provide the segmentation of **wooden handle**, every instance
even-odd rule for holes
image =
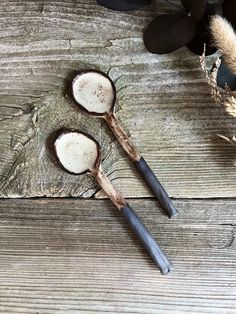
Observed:
[[[140,219],[135,213],[129,206],[127,203],[127,206],[121,209],[121,213],[123,216],[127,221],[129,225],[136,234],[144,246],[156,265],[159,267],[161,273],[164,275],[168,274],[172,269],[172,266],[170,262],[164,253],[158,245],[149,231],[145,227]]]
[[[114,186],[103,171],[101,167],[101,165],[99,168],[94,170],[93,174],[96,178],[100,186],[110,199],[117,208],[117,209],[121,210],[121,208],[125,207],[127,203],[123,196],[121,194]]]
[[[96,177],[100,186],[118,209],[127,221],[129,225],[136,234],[141,241],[151,257],[160,270],[163,275],[168,274],[172,268],[172,266],[163,252],[158,245],[149,231],[145,227],[142,222],[132,209],[131,209],[122,195],[118,192],[100,167],[93,173]]]
[[[142,176],[147,184],[159,201],[162,206],[166,211],[170,217],[174,216],[177,212],[177,210],[174,206],[170,198],[165,190],[157,178],[144,159],[141,157],[139,161],[134,162],[139,172]]]
[[[140,155],[139,153],[130,140],[126,133],[121,126],[115,114],[113,113],[109,113],[104,116],[104,117],[106,121],[111,129],[113,133],[124,150],[132,161],[135,161],[140,159]]]
[[[131,142],[127,135],[120,125],[114,113],[110,113],[105,116],[105,119],[112,130],[114,134],[128,156],[134,163],[149,187],[160,203],[167,212],[169,217],[174,216],[177,212],[172,202],[167,193],[163,187],[150,168]]]

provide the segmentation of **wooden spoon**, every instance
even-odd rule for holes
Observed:
[[[72,82],[72,95],[77,105],[88,114],[105,119],[119,142],[129,157],[134,163],[147,184],[168,214],[170,218],[175,215],[177,211],[167,193],[157,178],[144,159],[133,145],[125,132],[120,125],[115,114],[116,90],[114,83],[105,73],[94,70],[89,70],[79,73]]]
[[[86,173],[90,173],[95,176],[100,186],[118,209],[141,241],[155,263],[159,268],[163,275],[167,274],[173,269],[171,264],[150,233],[143,224],[142,222],[119,192],[115,188],[104,173],[101,167],[101,150],[100,146],[96,140],[87,134],[80,131],[72,130],[61,130],[54,143],[54,148],[55,154],[60,164],[65,170],[71,174],[78,175]]]

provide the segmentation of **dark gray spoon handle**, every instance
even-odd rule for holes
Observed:
[[[121,213],[128,223],[129,225],[139,238],[149,254],[152,258],[155,263],[159,268],[161,273],[164,275],[168,274],[172,269],[172,266],[170,262],[164,253],[158,245],[149,231],[145,227],[140,219],[135,213],[129,206],[127,203],[127,206],[121,209]]]
[[[152,191],[155,196],[156,196],[160,203],[167,212],[169,216],[170,217],[174,216],[177,212],[177,210],[174,206],[170,198],[167,193],[146,162],[142,156],[139,160],[134,162],[137,168],[146,182],[149,187]]]

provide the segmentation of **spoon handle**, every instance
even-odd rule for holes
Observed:
[[[131,228],[136,234],[157,266],[159,267],[160,271],[163,275],[167,274],[171,271],[172,267],[171,263],[169,261],[162,250],[160,248],[151,234],[145,227],[140,219],[135,213],[129,206],[126,201],[120,193],[120,192],[115,189],[114,185],[110,182],[108,178],[100,167],[93,173],[96,177],[99,184],[104,191],[111,200],[116,207],[118,208],[122,215],[126,220]]]
[[[169,216],[170,217],[174,216],[177,212],[177,210],[174,206],[170,198],[165,190],[151,169],[146,162],[142,156],[139,160],[134,162],[139,172],[140,173],[147,184],[159,201],[160,203],[167,212]]]
[[[151,234],[144,225],[140,219],[128,204],[127,205],[127,206],[121,209],[121,213],[124,218],[125,218],[129,225],[136,234],[144,246],[156,265],[158,266],[162,275],[166,275],[167,274],[173,269],[172,265]]]
[[[110,113],[105,116],[105,119],[108,124],[119,142],[124,150],[127,154],[130,159],[134,162],[138,170],[149,187],[160,203],[167,212],[169,217],[174,216],[177,212],[177,211],[167,193],[151,169],[140,155],[121,126],[117,118],[114,113]]]

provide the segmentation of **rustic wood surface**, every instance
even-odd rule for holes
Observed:
[[[174,219],[168,219],[156,205],[155,200],[130,200],[129,202],[146,224],[174,264],[174,271],[167,276],[162,276],[116,209],[106,200],[76,200],[70,199],[38,200],[0,200],[0,313],[48,314],[67,313],[144,313],[148,314],[177,313],[236,313],[236,244],[235,240],[236,224],[236,201],[224,200],[197,200],[175,201],[175,205],[179,208],[180,212]]]
[[[150,7],[129,13],[113,12],[97,6],[95,0],[0,0],[0,198],[0,302],[0,314],[115,313],[177,314],[188,313],[236,313],[236,252],[235,248],[236,204],[236,188],[235,181],[236,149],[217,135],[236,135],[236,123],[222,108],[211,101],[210,92],[199,66],[198,58],[184,47],[173,54],[157,56],[147,52],[142,41],[142,34],[151,19],[158,13],[170,12],[177,10],[158,0]],[[100,142],[103,148],[103,168],[116,187],[127,197],[131,197],[129,203],[141,217],[174,265],[174,271],[166,277],[161,276],[137,239],[123,219],[108,200],[100,200],[105,197],[93,178],[87,175],[78,177],[63,173],[56,163],[51,150],[51,144],[56,130],[64,126],[78,128],[88,132]],[[118,100],[116,112],[121,123],[133,141],[173,198],[179,213],[174,219],[168,219],[151,195],[104,122],[87,116],[79,111],[70,98],[69,85],[72,78],[79,70],[88,68],[100,69],[109,74],[116,84]],[[77,199],[39,199],[38,196],[59,197],[82,196],[95,198],[91,200]],[[10,197],[35,198],[26,200],[6,199]],[[216,59],[215,55],[207,59],[209,65]]]
[[[210,197],[232,197],[236,195],[235,174],[235,148],[217,136],[218,134],[227,135],[235,134],[236,126],[231,117],[222,109],[211,101],[208,87],[199,66],[198,57],[184,48],[172,54],[159,56],[148,53],[143,45],[142,34],[151,19],[158,13],[168,12],[177,10],[161,0],[143,10],[126,13],[110,11],[97,5],[95,0],[50,0],[46,1],[2,0],[0,4],[0,140],[0,197],[63,196],[91,196],[99,190],[94,181],[87,176],[79,177],[69,176],[56,167],[49,148],[49,140],[54,131],[63,126],[74,127],[87,131],[96,137],[104,148],[104,170],[126,197],[144,197],[152,195],[138,178],[135,171],[110,132],[104,122],[87,117],[78,110],[67,95],[68,85],[71,79],[78,70],[89,68],[96,68],[107,72],[115,81],[118,93],[117,113],[122,124],[135,144],[173,197],[195,198]],[[215,55],[208,60],[215,60]]]

